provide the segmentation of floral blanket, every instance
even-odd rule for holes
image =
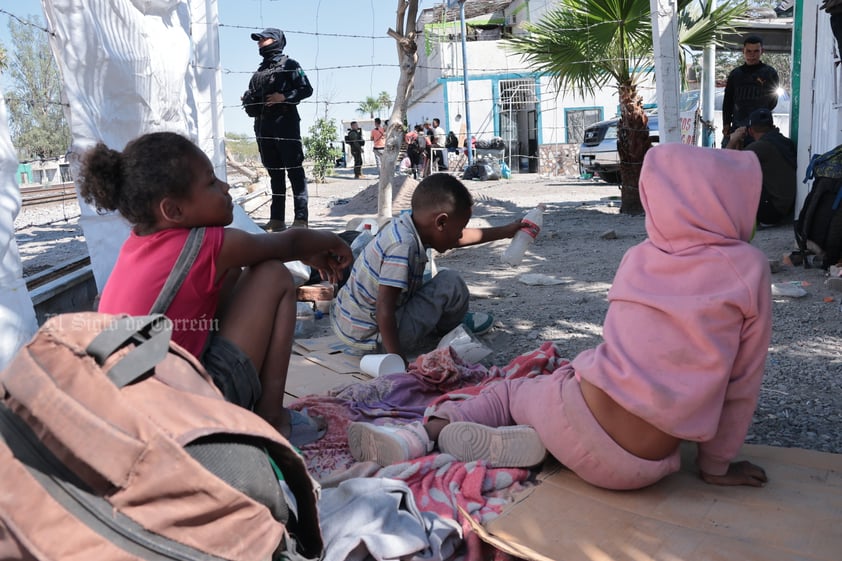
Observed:
[[[355,464],[348,449],[347,428],[351,421],[366,421],[376,423],[402,423],[420,420],[443,400],[464,399],[476,394],[488,385],[508,378],[531,377],[548,374],[566,363],[552,342],[545,342],[540,348],[520,356],[504,367],[475,365],[462,362],[449,348],[439,349],[418,357],[404,373],[393,374],[350,385],[334,391],[328,396],[309,396],[296,400],[291,406],[296,409],[307,408],[309,413],[324,416],[328,423],[327,433],[322,439],[301,449],[312,475],[319,480],[335,478],[348,470],[348,474],[360,474],[404,480],[410,488],[419,507],[456,520],[462,527],[465,546],[461,559],[468,561],[492,559],[498,561],[509,560],[509,556],[482,542],[459,511],[459,506],[477,522],[484,523],[499,515],[512,492],[529,483],[532,473],[527,469],[489,468],[482,461],[463,463],[446,454],[435,453],[425,457],[379,469]]]

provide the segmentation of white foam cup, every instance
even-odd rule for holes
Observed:
[[[362,357],[360,361],[360,371],[374,377],[395,373],[404,372],[406,369],[403,359],[397,354],[370,354]]]

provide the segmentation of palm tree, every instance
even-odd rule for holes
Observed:
[[[378,117],[381,110],[389,110],[392,105],[392,101],[390,95],[387,91],[381,91],[378,95],[377,100],[379,104],[378,111]]]
[[[654,51],[649,0],[560,0],[555,8],[547,13],[537,24],[526,26],[527,34],[516,36],[508,42],[511,49],[522,55],[533,69],[553,75],[560,92],[569,89],[582,96],[593,95],[595,91],[613,84],[617,87],[619,97],[620,121],[618,128],[618,151],[621,162],[621,213],[638,214],[643,212],[637,187],[643,158],[651,143],[648,130],[648,122],[638,90],[638,83],[654,69]],[[721,33],[732,30],[734,20],[745,12],[745,6],[731,0],[714,9],[711,0],[678,0],[680,58],[691,48],[701,49],[708,44],[722,44],[717,40]]]
[[[370,118],[374,119],[374,112],[379,111],[381,107],[381,105],[378,99],[368,96],[365,101],[361,102],[357,110],[360,115],[364,115],[368,114]]]

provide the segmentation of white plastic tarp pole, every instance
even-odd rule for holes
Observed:
[[[227,170],[224,146],[224,132],[222,86],[222,77],[220,58],[217,0],[190,0],[192,57],[191,68],[192,87],[187,89],[192,98],[195,106],[196,140],[198,145],[212,159],[217,177],[227,181]],[[242,39],[252,41],[244,31]],[[249,78],[243,78],[245,84]]]
[[[16,177],[18,162],[9,132],[5,100],[0,95],[0,369],[5,368],[19,348],[30,339],[37,329],[37,322],[32,301],[23,278],[21,261],[15,237],[14,223],[21,206],[20,192]]]
[[[116,150],[122,150],[130,140],[144,133],[164,130],[177,132],[196,139],[195,115],[189,114],[188,91],[191,54],[189,7],[186,1],[158,0],[41,0],[51,34],[51,44],[63,81],[67,115],[72,137],[70,163],[74,177],[79,177],[79,157],[99,141]],[[97,286],[100,292],[112,269],[121,246],[129,232],[129,224],[117,213],[101,214],[80,199],[81,221]]]
[[[700,93],[700,102],[702,125],[702,146],[707,147],[714,147],[715,141],[715,126],[721,126],[721,123],[714,123],[715,101],[715,78],[716,74],[715,61],[716,48],[714,44],[710,43],[704,47],[702,65],[703,69],[702,80],[702,87]],[[711,0],[710,7],[713,11],[717,6],[717,0]]]
[[[677,0],[650,0],[650,4],[655,61],[655,67],[659,120],[659,143],[681,142],[681,134],[679,110],[679,100],[680,82],[678,58],[678,27]]]
[[[74,177],[79,177],[80,155],[100,141],[117,150],[122,150],[129,141],[143,134],[158,131],[178,132],[194,140],[211,159],[218,177],[226,179],[222,91],[219,53],[217,0],[41,0],[51,32],[51,45],[63,79],[66,109],[72,137],[70,161]],[[128,223],[117,213],[101,214],[80,199],[81,221],[98,290],[102,290],[130,229]],[[239,206],[235,206],[234,226],[255,233],[263,232]],[[298,261],[286,264],[299,283],[309,279],[309,268]]]

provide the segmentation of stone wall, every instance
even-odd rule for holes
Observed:
[[[539,163],[539,174],[547,176],[556,176],[579,177],[580,173],[578,160],[579,152],[579,144],[557,143],[559,144],[544,144],[539,147],[540,160]]]

